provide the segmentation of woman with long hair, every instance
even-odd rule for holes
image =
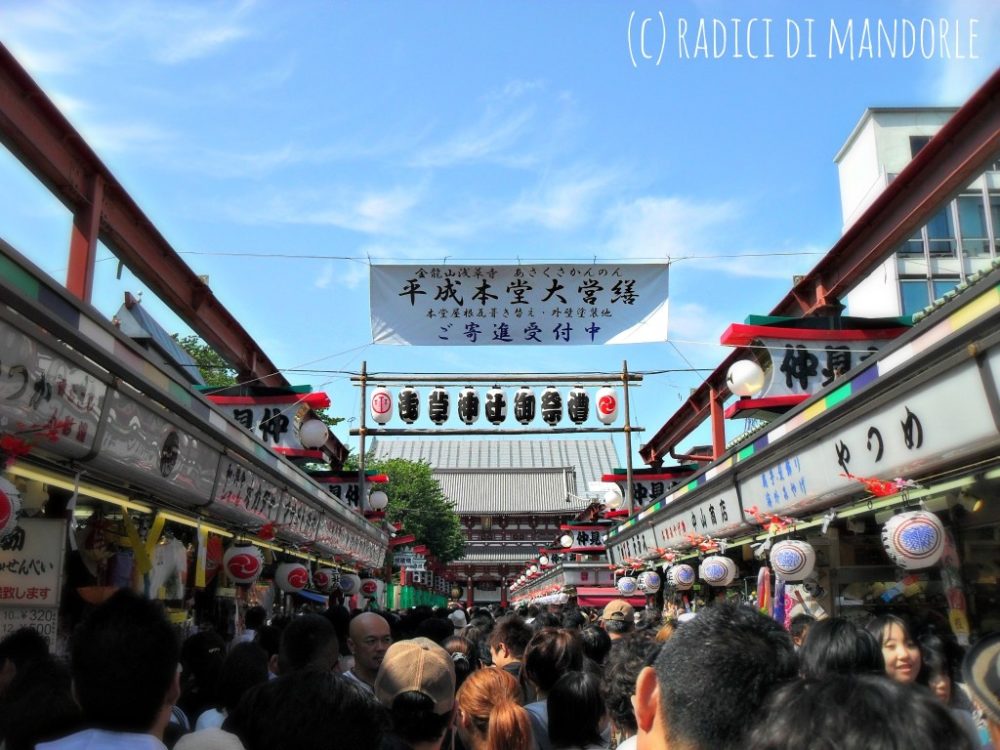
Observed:
[[[500,669],[491,667],[478,670],[469,675],[458,691],[456,698],[458,734],[467,750],[533,750],[535,745],[529,715],[519,703],[521,692],[518,682],[510,673]]]
[[[922,660],[919,645],[913,637],[909,626],[906,621],[895,615],[884,615],[867,622],[866,630],[873,635],[880,644],[885,664],[885,672],[891,679],[904,684],[914,684],[921,672]]]

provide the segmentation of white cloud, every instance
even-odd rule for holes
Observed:
[[[553,181],[545,181],[535,189],[522,194],[507,213],[513,222],[534,223],[550,229],[572,229],[583,223],[591,213],[591,208],[599,196],[616,178],[613,173],[570,174]]]
[[[237,25],[222,24],[207,28],[178,29],[176,35],[162,39],[162,46],[153,49],[153,59],[168,64],[182,63],[208,56],[238,40],[248,37],[250,30]]]
[[[333,261],[327,261],[323,266],[319,274],[314,282],[314,287],[321,289],[327,288],[334,279],[334,265]]]
[[[416,167],[445,167],[491,159],[499,159],[514,146],[533,117],[533,112],[530,108],[522,111],[502,115],[488,113],[478,123],[454,135],[442,143],[425,149],[416,155],[411,164]],[[517,161],[513,156],[507,159],[512,163]]]

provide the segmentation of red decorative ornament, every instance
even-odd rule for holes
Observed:
[[[223,565],[228,576],[238,584],[251,584],[258,578],[263,568],[263,556],[259,549],[251,545],[231,546],[223,556]]]
[[[21,507],[20,494],[16,487],[7,480],[0,477],[0,538],[5,537],[17,528],[17,515]]]
[[[273,522],[268,522],[259,529],[256,536],[263,541],[270,541],[274,539],[276,534],[275,525]]]

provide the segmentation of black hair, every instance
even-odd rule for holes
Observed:
[[[335,743],[338,748],[376,748],[380,746],[385,726],[388,722],[385,710],[368,691],[328,671],[316,669],[303,669],[260,684],[247,692],[237,707],[225,720],[222,728],[237,735],[247,750],[279,750],[286,747],[301,750],[327,750]]]
[[[638,730],[631,699],[635,693],[638,674],[649,662],[660,646],[649,638],[636,635],[625,637],[614,642],[604,664],[604,679],[602,683],[603,694],[609,715],[615,726],[629,736]]]
[[[861,673],[884,674],[885,666],[881,646],[872,634],[852,622],[842,618],[830,618],[816,622],[810,627],[806,637],[799,650],[800,672],[803,677],[821,679],[830,674],[850,674]]]
[[[574,629],[581,630],[586,627],[588,621],[584,614],[577,609],[572,609],[565,612],[562,617],[561,626],[567,629]]]
[[[6,698],[0,708],[0,730],[6,750],[32,750],[39,743],[59,738],[81,729],[83,718],[79,707],[72,694],[69,668],[50,657],[30,662],[20,668],[12,681]]]
[[[266,624],[267,615],[265,609],[258,604],[247,609],[244,616],[244,622],[246,629],[255,630]]]
[[[532,630],[519,615],[508,615],[497,621],[489,636],[489,644],[491,648],[496,649],[502,644],[508,649],[513,656],[519,659],[523,657],[525,649],[532,636]]]
[[[549,692],[558,679],[568,671],[579,671],[583,664],[583,652],[578,633],[552,628],[545,628],[536,633],[529,643],[524,655],[523,670],[525,675],[540,692]]]
[[[479,649],[476,643],[460,635],[453,635],[445,640],[441,645],[452,658],[454,664],[456,679],[456,691],[470,674],[481,666],[479,655]]]
[[[23,666],[31,662],[45,660],[49,654],[48,641],[36,630],[29,626],[20,628],[0,640],[0,666],[7,660],[12,661],[16,669],[20,670]]]
[[[569,748],[603,744],[600,734],[600,725],[605,713],[605,705],[601,692],[599,678],[586,672],[572,671],[565,674],[556,682],[547,698],[548,726],[548,734],[553,748]]]
[[[307,668],[314,665],[323,668],[333,666],[324,661],[331,658],[336,662],[335,656],[339,656],[339,644],[333,625],[323,616],[315,614],[305,614],[294,618],[282,632],[279,653],[279,666],[282,674]]]
[[[607,631],[602,628],[595,626],[591,626],[579,631],[584,655],[599,664],[603,664],[612,646],[612,641]]]
[[[845,675],[831,674],[821,680],[799,680],[779,688],[768,699],[762,712],[764,719],[752,729],[744,746],[747,750],[798,750],[802,748],[864,748],[868,750],[974,750],[971,741],[948,709],[925,690],[917,686],[903,684],[875,675]]]
[[[329,607],[323,614],[333,625],[338,638],[341,657],[350,655],[349,645],[346,643],[349,636],[349,626],[351,617],[346,607],[334,604]]]
[[[679,626],[670,639],[664,642],[655,664],[661,704],[669,734],[670,745],[706,750],[727,750],[740,747],[739,740],[771,687],[796,676],[797,662],[790,635],[777,623],[752,608],[719,602],[701,610],[697,617]]]
[[[226,657],[220,674],[217,691],[219,707],[231,712],[236,708],[244,693],[251,688],[268,680],[268,655],[258,644],[248,642],[235,645]]]
[[[127,590],[120,590],[92,612],[78,627],[71,638],[71,671],[76,697],[87,722],[94,727],[116,731],[145,733],[152,727],[176,678],[179,659],[179,645],[174,631],[160,606]]]
[[[218,680],[225,657],[225,642],[219,634],[213,631],[207,630],[197,632],[185,639],[181,646],[180,661],[183,668],[181,676],[181,694],[178,705],[193,722],[204,711],[217,704],[217,692]]]
[[[281,631],[276,627],[272,625],[265,625],[257,630],[253,642],[260,646],[267,653],[268,657],[278,654],[280,649]]]
[[[561,626],[561,621],[559,617],[549,612],[540,612],[535,618],[531,624],[532,629],[537,633],[540,630],[544,628],[557,628]]]
[[[791,618],[789,625],[789,631],[793,639],[801,638],[817,620],[814,616],[802,613]]]
[[[428,617],[420,622],[417,626],[414,632],[417,637],[425,637],[439,645],[454,634],[454,627],[450,620],[434,617]]]
[[[392,729],[394,734],[411,744],[436,741],[443,736],[452,719],[452,710],[439,715],[434,712],[434,701],[422,693],[414,691],[399,693],[394,699],[390,710]]]

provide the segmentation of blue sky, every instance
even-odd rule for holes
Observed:
[[[635,371],[715,366],[726,353],[716,343],[726,324],[768,311],[789,287],[792,275],[807,271],[842,232],[834,156],[867,106],[958,105],[1000,64],[1000,5],[990,0],[847,2],[355,2],[75,3],[6,1],[0,9],[0,38],[35,77],[167,238],[280,367],[355,372],[366,359],[369,371],[417,372],[586,371],[619,369],[624,358]],[[671,343],[622,346],[524,349],[370,346],[367,262],[423,263],[446,257],[450,262],[671,260]],[[58,279],[65,278],[70,216],[5,150],[0,156],[0,235]],[[865,19],[949,19],[951,48],[930,58],[855,59],[828,49],[830,25]],[[633,394],[633,423],[647,428],[634,447],[656,431],[700,380],[695,373],[652,374]],[[98,263],[94,304],[109,316],[142,285],[126,272],[119,281],[113,259]],[[688,23],[688,50],[693,56],[698,22],[719,19],[727,25],[728,51],[717,59],[687,59],[678,44],[680,19]],[[358,395],[343,373],[287,374],[332,394],[334,414],[357,419]],[[772,59],[732,56],[734,17],[745,41],[750,18],[771,18]],[[786,54],[786,22],[814,18],[815,59]],[[170,332],[187,329],[147,291],[143,302]],[[661,12],[668,32],[663,58],[657,63]],[[645,17],[647,24],[646,60],[635,39]],[[759,21],[749,39],[759,53],[765,38]],[[321,258],[240,257],[238,253]],[[350,445],[346,424],[336,431]]]

